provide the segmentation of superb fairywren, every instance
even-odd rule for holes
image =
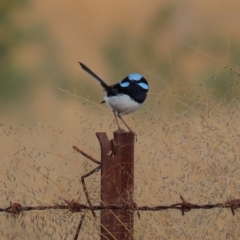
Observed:
[[[113,110],[114,116],[115,116],[119,131],[123,131],[121,130],[117,117],[118,116],[119,118],[130,131],[133,132],[130,128],[125,122],[122,118],[122,114],[123,115],[130,113],[138,109],[146,99],[148,90],[149,90],[149,86],[147,81],[141,74],[135,73],[129,75],[120,82],[116,84],[109,86],[99,77],[85,65],[79,61],[80,66],[88,73],[99,82],[104,89],[106,95],[101,103],[106,103],[111,110]]]

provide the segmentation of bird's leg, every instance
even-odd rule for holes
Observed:
[[[116,121],[116,122],[118,126],[118,131],[123,132],[124,130],[120,128],[120,126],[116,115],[115,111],[113,111]]]
[[[128,130],[136,135],[134,131],[131,130],[131,129],[126,123],[120,115],[118,114],[119,119],[121,120],[128,129]]]

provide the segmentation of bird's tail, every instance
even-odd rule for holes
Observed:
[[[110,87],[99,77],[91,70],[85,65],[83,63],[79,62],[80,66],[88,73],[99,82],[104,89],[108,89]]]

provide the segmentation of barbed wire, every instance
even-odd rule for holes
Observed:
[[[39,206],[23,206],[19,203],[14,203],[10,202],[10,206],[4,208],[0,208],[0,212],[11,213],[17,215],[25,211],[48,210],[52,209],[59,210],[65,210],[67,209],[72,212],[80,212],[83,210],[89,210],[93,211],[98,210],[110,210],[137,211],[140,218],[140,211],[159,211],[173,209],[182,211],[182,216],[186,212],[196,209],[203,209],[207,210],[215,208],[225,208],[230,209],[234,217],[236,209],[240,208],[240,199],[235,199],[229,200],[223,203],[205,204],[201,205],[199,204],[195,204],[188,202],[180,195],[182,202],[169,205],[147,206],[139,206],[134,202],[130,204],[126,205],[110,205],[104,206],[100,205],[90,206],[83,204],[73,200],[71,201],[63,200],[68,204],[62,204]]]

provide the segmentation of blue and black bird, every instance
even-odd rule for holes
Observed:
[[[147,80],[140,74],[136,73],[131,74],[118,83],[113,85],[108,85],[99,77],[91,70],[85,65],[79,61],[80,66],[88,73],[99,82],[104,89],[106,95],[101,103],[106,103],[113,112],[118,126],[118,131],[124,131],[120,127],[117,117],[120,119],[129,130],[129,131],[133,132],[131,129],[122,118],[122,115],[128,114],[135,111],[142,105],[146,98],[149,87]]]

